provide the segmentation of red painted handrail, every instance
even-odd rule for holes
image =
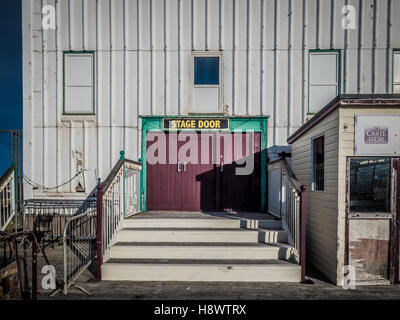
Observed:
[[[305,195],[306,190],[306,186],[302,185],[300,188],[301,192],[300,197],[300,208],[301,212],[300,216],[300,238],[301,236],[300,245],[300,254],[301,274],[301,282],[305,282],[306,281],[305,277],[306,269],[306,193]]]
[[[103,203],[103,196],[102,185],[100,182],[97,187],[97,241],[97,248],[96,246],[97,252],[97,279],[101,281],[101,267],[103,263],[103,227],[102,223]]]

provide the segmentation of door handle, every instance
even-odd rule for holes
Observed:
[[[180,162],[178,162],[177,165],[177,172],[181,172],[180,167]]]
[[[184,162],[183,165],[183,171],[186,172],[186,162]]]
[[[224,164],[221,160],[220,172],[223,172],[223,168]]]

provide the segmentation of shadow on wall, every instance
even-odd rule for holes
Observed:
[[[247,161],[252,161],[250,157],[243,158],[238,161],[239,165],[235,162],[229,164],[219,165],[215,164],[213,169],[200,174],[196,176],[196,181],[200,183],[200,207],[202,211],[224,211],[228,212],[243,211],[248,211],[261,212],[261,159],[262,152],[266,152],[266,150],[254,154],[254,169],[250,175],[236,175],[237,168],[242,168],[246,166]]]

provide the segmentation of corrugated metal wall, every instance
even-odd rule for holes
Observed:
[[[342,49],[342,93],[390,93],[392,89],[392,48],[400,48],[400,0],[146,0],[22,0],[23,6],[24,112],[24,173],[38,183],[53,186],[68,180],[76,171],[76,161],[71,157],[74,151],[82,152],[84,167],[90,169],[98,168],[97,175],[104,179],[117,159],[119,150],[125,148],[127,157],[137,160],[139,153],[140,126],[138,115],[187,114],[190,110],[190,51],[195,50],[223,50],[223,101],[230,115],[270,115],[269,146],[286,144],[286,138],[305,121],[308,103],[308,49]],[[97,89],[95,118],[62,117],[62,51],[96,50]],[[56,7],[56,30],[41,30],[42,8],[45,4]],[[342,8],[346,3],[356,8],[357,30],[342,29]],[[67,185],[58,191],[67,191],[74,187]]]

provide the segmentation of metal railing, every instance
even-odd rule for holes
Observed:
[[[16,186],[16,182],[15,169],[13,164],[4,174],[0,179],[0,231],[4,231],[15,217],[15,231],[17,231],[17,224],[16,205],[17,199]]]
[[[52,292],[51,295],[61,292],[66,294],[71,285],[89,294],[85,289],[76,285],[76,279],[97,259],[97,278],[101,279],[101,263],[107,259],[107,255],[124,218],[138,213],[141,207],[140,198],[140,183],[141,163],[124,159],[124,152],[121,150],[121,157],[105,180],[99,184],[89,197],[85,200],[49,199],[32,199],[23,202],[23,212],[22,219],[25,230],[31,230],[38,238],[39,246],[47,263],[55,266],[58,289]]]
[[[75,280],[89,267],[96,257],[96,209],[94,209],[74,216],[69,219],[65,225],[63,235],[63,265],[64,269],[63,276],[63,293],[67,294],[68,287],[73,286],[89,295],[91,294],[82,287],[76,285]]]
[[[97,198],[97,278],[101,281],[101,265],[107,260],[110,249],[115,240],[116,235],[120,227],[122,220],[127,216],[134,215],[140,211],[140,174],[142,167],[141,163],[125,159],[124,156],[124,151],[121,151],[121,155],[120,159],[116,164],[104,182],[98,185]]]
[[[305,280],[306,250],[306,206],[305,196],[306,186],[299,183],[290,166],[284,157],[278,160],[281,162],[281,170],[280,215],[282,223],[282,226],[288,234],[288,242],[295,250],[291,258],[301,265],[301,279],[303,283]]]
[[[22,130],[0,130],[0,137],[2,142],[4,143],[4,139],[8,139],[8,144],[10,149],[9,158],[14,165],[16,173],[15,174],[16,182],[17,206],[21,200],[22,202],[23,196],[23,138],[23,134]],[[8,157],[7,154],[2,156]]]
[[[36,236],[41,254],[46,264],[51,265],[55,268],[57,290],[51,294],[61,291],[65,286],[65,266],[67,266],[67,272],[68,286],[71,286],[76,278],[76,275],[81,273],[81,270],[86,263],[86,258],[85,248],[82,248],[82,252],[79,251],[80,247],[75,244],[75,236],[79,230],[85,235],[87,230],[87,226],[81,225],[80,229],[77,224],[70,223],[70,220],[83,214],[86,214],[91,211],[95,216],[96,203],[91,194],[87,199],[78,200],[62,199],[31,199],[23,201],[22,210],[22,218],[24,230],[29,230]],[[69,234],[73,234],[73,241],[70,241]],[[95,238],[95,228],[91,233]],[[68,252],[65,260],[64,251]],[[68,246],[64,249],[64,244]],[[82,257],[82,261],[78,260]]]
[[[3,272],[2,276],[4,276],[0,284],[0,299],[6,299],[37,300],[37,254],[38,248],[36,238],[33,232],[17,232],[9,234],[0,231],[0,268]],[[29,260],[31,264],[31,270],[29,270],[28,265]],[[15,272],[17,277],[12,274]],[[19,287],[14,285],[19,284]],[[30,250],[30,257],[28,248]]]
[[[84,200],[56,199],[31,199],[23,201],[23,213],[22,218],[24,229],[36,232],[43,232],[43,238],[46,240],[54,240],[54,241],[62,239],[66,222],[73,216],[96,208],[95,198],[90,196]]]

